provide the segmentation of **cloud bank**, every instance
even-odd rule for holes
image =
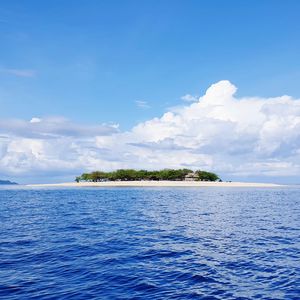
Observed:
[[[79,125],[60,118],[52,118],[44,119],[34,118],[30,121],[18,120],[0,120],[0,176],[23,176],[28,173],[35,174],[74,174],[78,172],[99,169],[107,170],[119,168],[145,168],[152,169],[169,167],[174,168],[183,167],[212,170],[228,178],[258,177],[262,178],[290,176],[298,177],[300,173],[300,100],[285,96],[270,98],[251,97],[241,98],[235,97],[236,87],[228,81],[221,81],[210,86],[204,95],[194,102],[167,112],[161,116],[138,124],[129,131],[121,133],[114,125]]]

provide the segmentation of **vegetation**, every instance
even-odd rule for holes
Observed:
[[[80,176],[76,177],[75,182],[86,181],[94,182],[105,181],[129,181],[152,180],[170,180],[181,181],[186,180],[187,174],[190,180],[203,181],[215,181],[220,180],[219,176],[214,173],[199,170],[194,172],[189,169],[165,169],[157,171],[140,170],[128,169],[121,169],[111,172],[96,171],[89,173],[84,173]]]
[[[221,181],[221,180],[217,174],[210,172],[198,170],[198,171],[194,172],[197,174],[198,180],[205,181],[217,181],[217,180]]]

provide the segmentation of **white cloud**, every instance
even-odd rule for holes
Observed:
[[[142,109],[146,109],[150,108],[150,106],[147,101],[141,100],[136,100],[135,102],[137,106],[138,107]]]
[[[100,125],[80,125],[61,118],[34,118],[30,121],[12,120],[0,121],[0,169],[4,174],[51,173],[60,172],[68,174],[75,174],[86,170],[126,168],[145,168],[184,167],[205,169],[215,171],[228,178],[250,176],[264,177],[277,176],[300,176],[300,100],[285,96],[270,98],[235,98],[236,87],[227,81],[220,81],[209,88],[205,94],[197,101],[171,112],[167,112],[161,116],[138,124],[127,132],[117,131],[116,126]]]
[[[0,120],[0,177],[32,175],[39,176],[39,174],[66,174],[78,172],[89,166],[90,154],[95,152],[95,146],[96,136],[108,135],[117,132],[117,124],[108,125],[104,124],[100,125],[83,125],[74,123],[64,118],[58,117],[49,117],[47,118],[33,118],[29,121],[17,119],[4,120]]]
[[[61,117],[49,117],[41,119],[42,118],[33,117],[30,121],[17,119],[0,120],[0,134],[8,134],[12,136],[16,136],[30,138],[42,139],[46,139],[64,137],[75,137],[73,138],[91,137],[99,135],[105,135],[110,134],[117,131],[117,125],[112,124],[112,125],[103,124],[99,125],[85,125],[79,124],[72,122],[65,118]]]
[[[287,96],[272,98],[235,98],[236,87],[227,81],[220,81],[209,88],[204,96],[200,97],[198,101],[170,112],[166,112],[162,117],[149,120],[134,127],[130,132],[117,135],[115,141],[128,156],[132,156],[130,163],[136,166],[165,167],[186,166],[193,168],[206,168],[214,170],[223,174],[246,175],[293,175],[299,174],[300,130],[300,101]],[[113,137],[102,138],[102,147],[105,143],[105,139],[109,140],[109,147],[114,148]],[[122,158],[122,153],[118,156]]]
[[[182,95],[181,100],[182,100],[186,102],[195,102],[199,100],[199,97],[191,95],[192,94],[187,94],[183,96]]]
[[[40,118],[33,117],[30,121],[30,123],[38,123],[42,121]]]

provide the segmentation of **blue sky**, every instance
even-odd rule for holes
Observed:
[[[1,69],[32,70],[35,74],[31,77],[16,76],[3,71],[0,74],[0,91],[2,106],[0,117],[15,117],[30,118],[34,115],[62,115],[78,121],[91,122],[117,122],[126,129],[138,122],[161,113],[168,107],[180,103],[180,97],[186,93],[201,94],[212,83],[222,79],[228,79],[238,86],[240,95],[274,96],[286,94],[299,97],[300,38],[299,1],[263,1],[48,1],[2,1],[0,11],[0,65]],[[136,100],[147,101],[152,109],[140,110],[135,104]]]
[[[43,119],[62,117],[84,126],[107,123],[117,123],[122,132],[129,131],[136,125],[156,117],[160,117],[171,108],[184,105],[181,97],[187,94],[198,97],[204,94],[210,85],[226,79],[238,87],[236,97],[252,96],[266,98],[288,95],[296,99],[300,98],[299,80],[300,76],[300,40],[299,1],[278,1],[274,0],[244,1],[63,1],[12,1],[1,1],[0,12],[0,120],[30,120],[34,117]],[[5,135],[13,131],[6,129]]]

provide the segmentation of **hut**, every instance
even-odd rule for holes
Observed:
[[[194,172],[190,172],[192,173],[188,173],[185,177],[185,181],[194,181],[198,180],[198,177],[196,173]]]

